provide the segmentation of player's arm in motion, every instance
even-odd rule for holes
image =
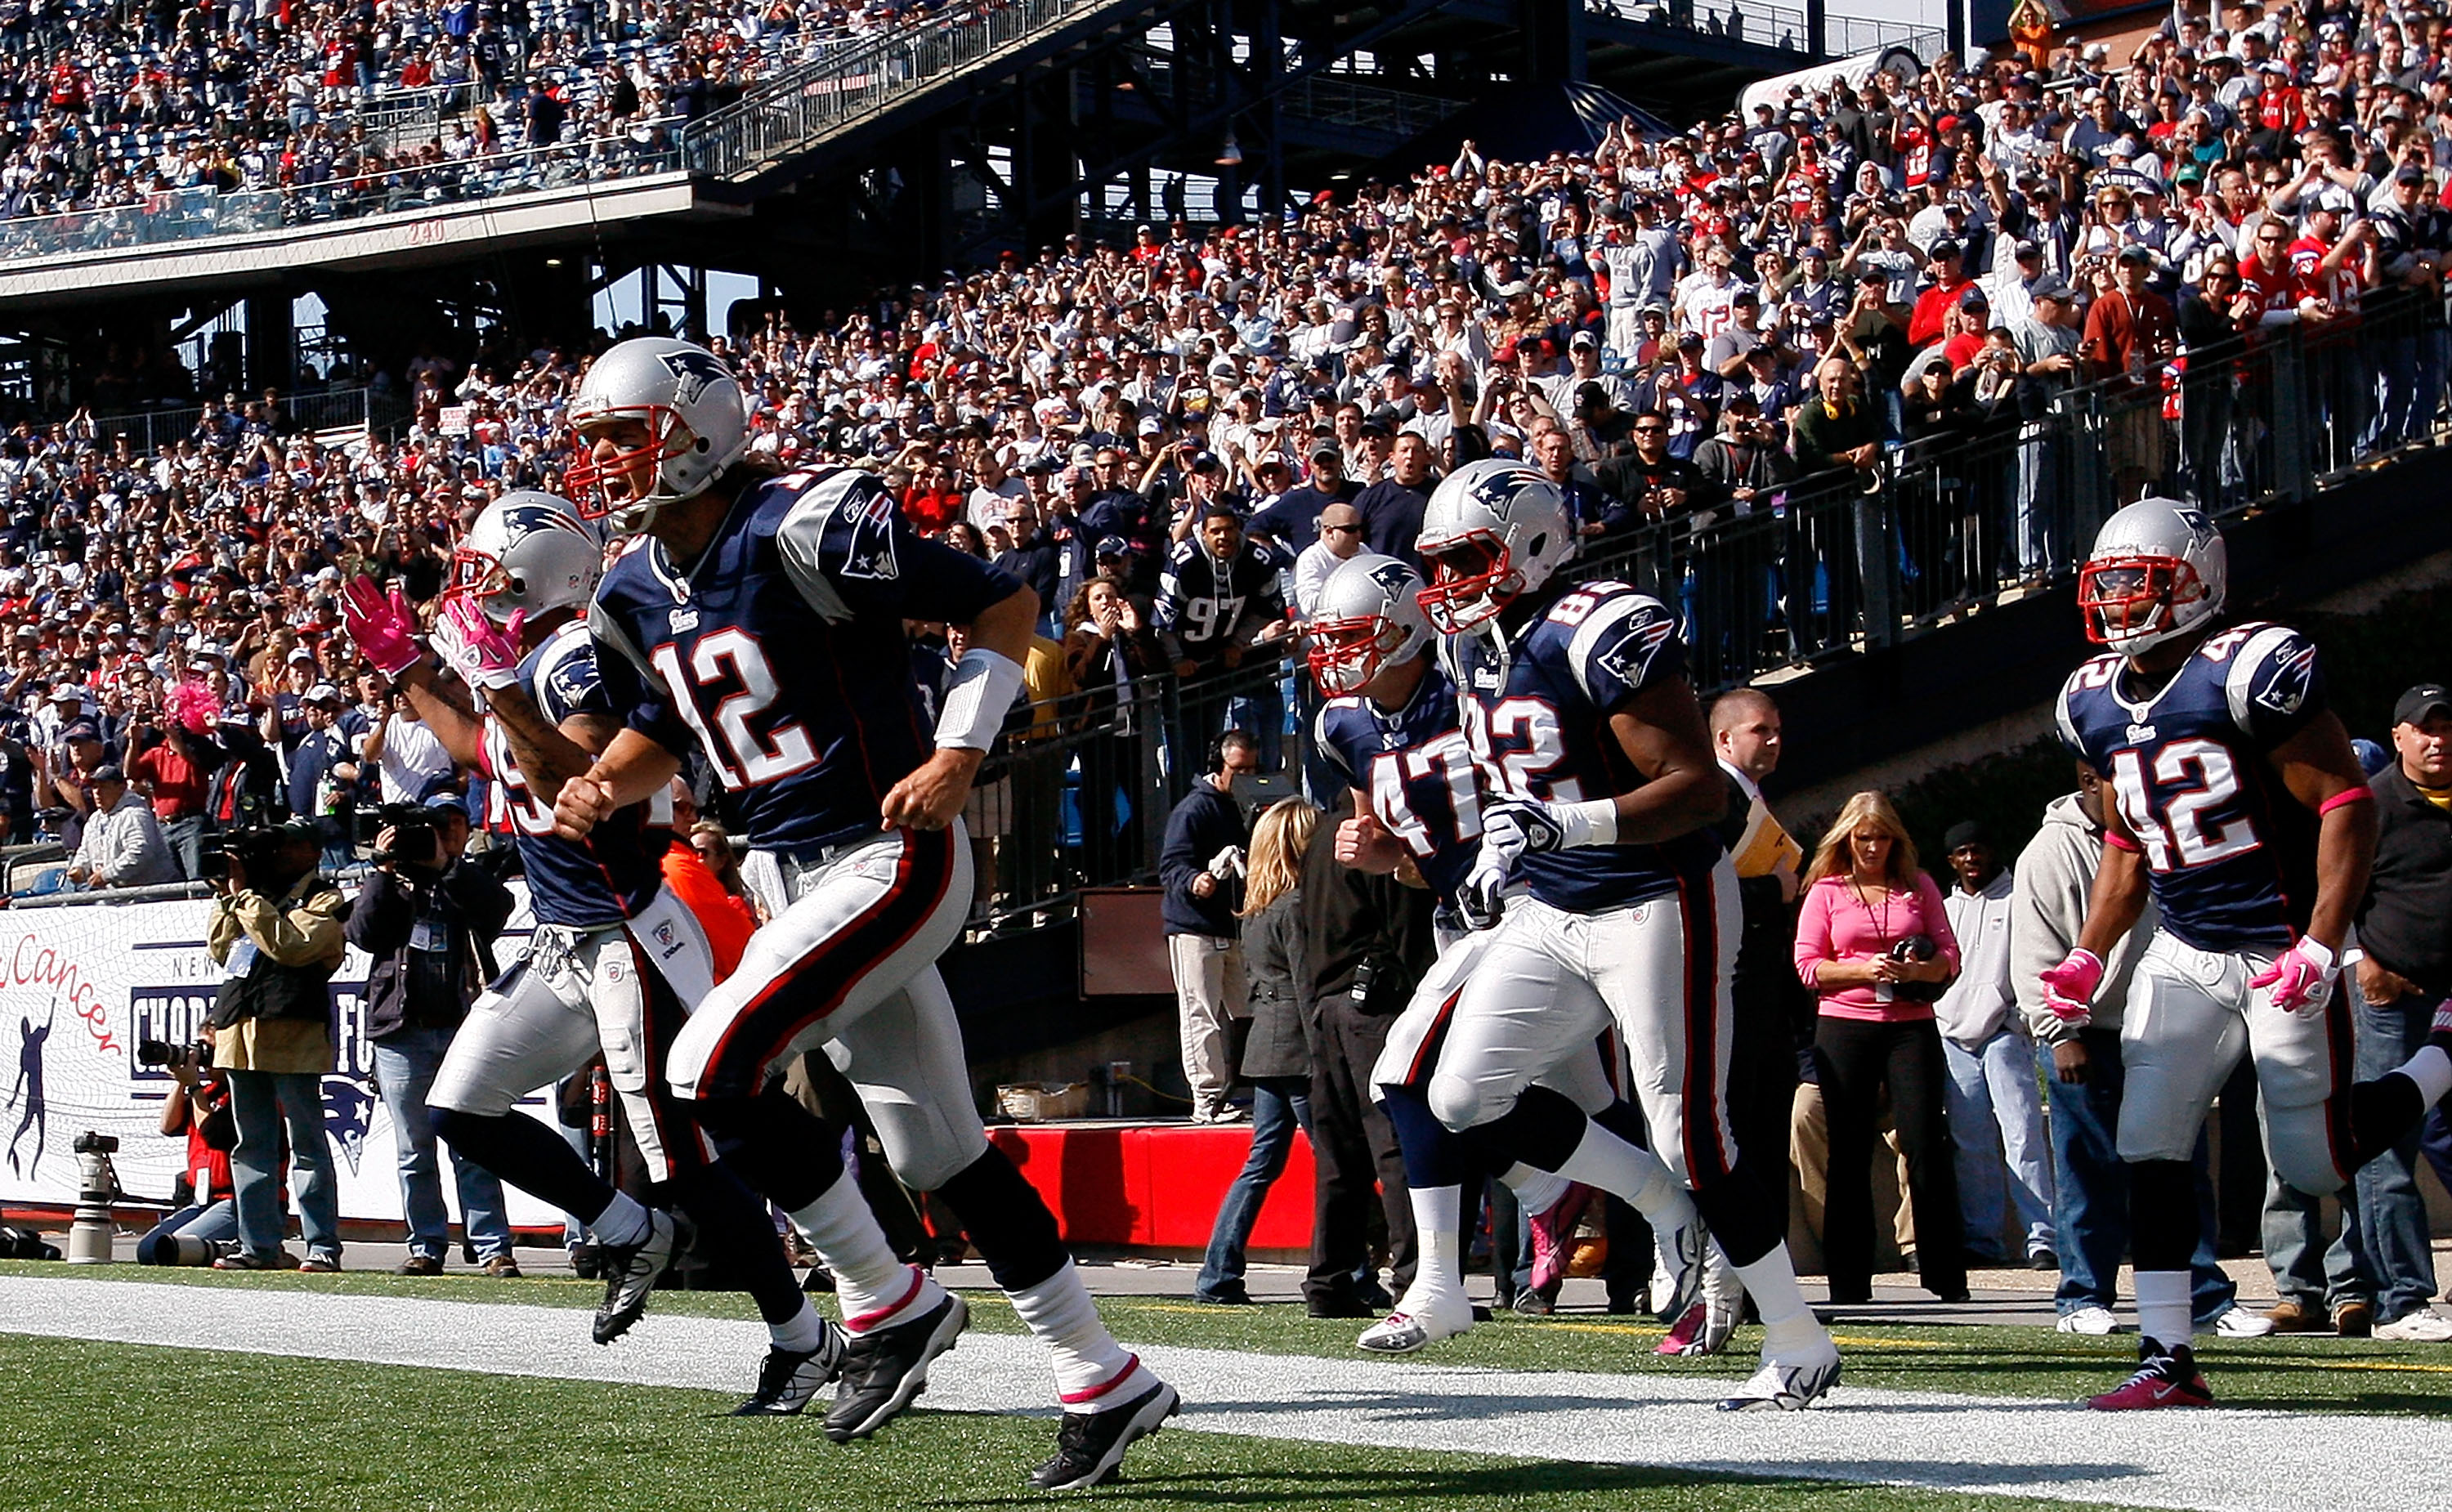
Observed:
[[[1646,780],[1642,785],[1612,799],[1616,843],[1659,843],[1718,822],[1728,810],[1728,782],[1717,764],[1707,721],[1689,680],[1682,675],[1642,691],[1610,716],[1612,729],[1625,753]]]
[[[2296,800],[2318,815],[2317,888],[2306,935],[2336,960],[2365,892],[2378,838],[2379,823],[2365,776],[2339,717],[2327,709],[2269,755],[2278,776]]]

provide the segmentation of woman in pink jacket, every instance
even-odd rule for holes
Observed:
[[[1801,980],[1819,996],[1815,1061],[1829,1132],[1824,1243],[1832,1303],[1869,1302],[1872,1244],[1871,1161],[1885,1091],[1906,1158],[1923,1285],[1944,1300],[1964,1300],[1968,1293],[1960,1238],[1963,1227],[1943,1103],[1948,1077],[1932,1003],[1958,972],[1959,954],[1937,886],[1918,866],[1915,849],[1888,800],[1869,791],[1852,795],[1823,838],[1808,870],[1793,955]]]

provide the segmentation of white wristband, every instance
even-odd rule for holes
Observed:
[[[1618,812],[1615,798],[1605,797],[1577,803],[1552,803],[1550,812],[1558,824],[1562,835],[1561,845],[1565,848],[1616,844]]]
[[[956,665],[947,686],[935,737],[939,749],[986,750],[991,746],[1023,685],[1023,672],[1019,665],[997,652],[976,646],[966,650]]]
[[[2296,943],[2296,948],[2302,956],[2315,966],[2319,972],[2329,976],[2336,969],[2339,963],[2333,950],[2311,936],[2303,935]]]

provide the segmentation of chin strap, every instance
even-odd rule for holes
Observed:
[[[993,650],[976,646],[966,650],[956,665],[945,693],[935,738],[939,749],[987,750],[1001,728],[1005,717],[1023,687],[1023,673],[1019,664]]]

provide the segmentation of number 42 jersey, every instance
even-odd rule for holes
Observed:
[[[2268,755],[2317,718],[2326,706],[2315,645],[2294,629],[2254,621],[2211,636],[2157,691],[2146,690],[2119,654],[2101,656],[2079,667],[2063,688],[2056,714],[2063,740],[2076,756],[2103,776],[2146,859],[2150,889],[2165,928],[2185,944],[2214,952],[2281,951],[2305,927],[2314,893],[2314,817],[2282,784]]]
[[[1560,592],[1501,643],[1477,634],[1447,637],[1442,649],[1457,689],[1464,730],[1486,796],[1577,802],[1632,793],[1647,781],[1625,752],[1609,721],[1618,710],[1643,693],[1683,677],[1687,664],[1673,619],[1660,601],[1623,582],[1596,581]],[[1712,830],[1700,828],[1664,842],[1585,847],[1521,857],[1515,871],[1540,901],[1572,913],[1626,908],[1705,884],[1724,850]]]
[[[738,798],[750,844],[794,854],[877,834],[883,795],[932,754],[932,738],[907,643],[905,619],[966,623],[1022,586],[979,560],[910,533],[879,478],[851,468],[789,473],[744,486],[702,553],[679,565],[654,537],[643,537],[606,572],[588,618],[608,694],[630,726],[679,755],[699,746]]]

